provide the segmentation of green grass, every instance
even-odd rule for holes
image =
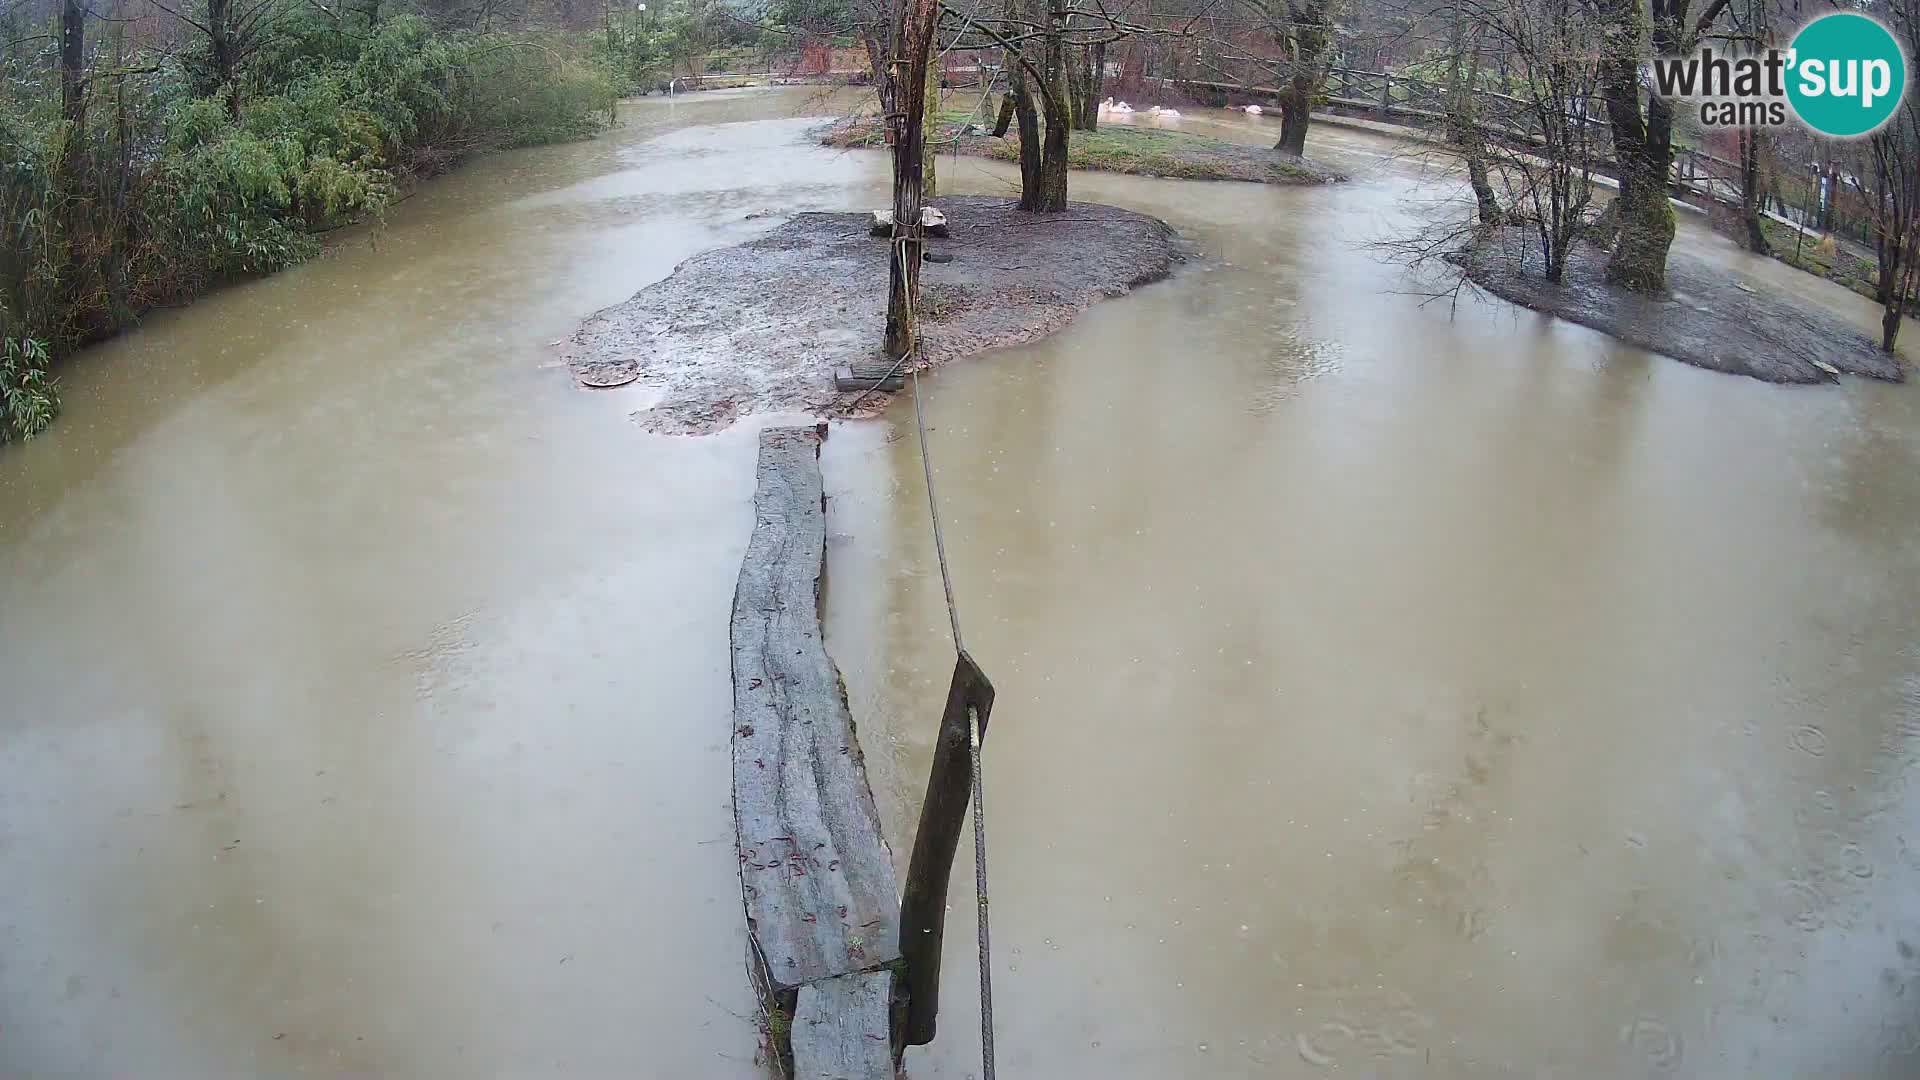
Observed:
[[[1258,180],[1263,169],[1275,178],[1310,181],[1317,179],[1313,171],[1277,155],[1260,155],[1257,148],[1189,133],[1111,124],[1091,132],[1073,131],[1069,141],[1069,168],[1180,179],[1213,180]],[[834,128],[825,138],[831,145],[851,147],[878,147],[886,144],[878,118],[866,116]],[[977,138],[961,142],[962,152],[1013,162],[1019,158],[1018,132],[1012,129],[1004,139]],[[995,116],[949,107],[937,114],[943,143],[970,121],[989,133]]]
[[[1800,236],[1792,227],[1770,219],[1762,219],[1762,229],[1770,247],[1773,257],[1795,268],[1833,281],[1869,299],[1876,299],[1878,269],[1875,261],[1861,258],[1835,244],[1831,251],[1822,250],[1823,245],[1816,238]]]

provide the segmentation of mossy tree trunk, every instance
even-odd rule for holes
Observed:
[[[1600,89],[1607,111],[1619,181],[1618,231],[1605,276],[1610,283],[1650,294],[1664,290],[1667,257],[1675,232],[1675,217],[1667,195],[1672,160],[1673,107],[1668,100],[1652,94],[1642,109],[1640,71],[1650,46],[1655,55],[1682,54],[1727,6],[1727,0],[1710,0],[1696,21],[1689,22],[1690,0],[1597,0],[1596,11],[1604,28]]]
[[[1273,32],[1274,42],[1283,49],[1286,60],[1279,98],[1282,122],[1281,134],[1274,150],[1296,157],[1304,155],[1312,105],[1323,84],[1333,43],[1333,0],[1287,0],[1284,22]]]
[[[1045,129],[1036,189],[1031,200],[1023,199],[1023,208],[1038,212],[1059,212],[1067,208],[1068,155],[1072,116],[1072,104],[1068,86],[1066,49],[1064,31],[1067,24],[1066,0],[1050,0],[1051,18],[1048,31],[1044,36],[1045,63],[1042,69],[1047,81],[1041,102],[1045,117]]]
[[[1311,94],[1303,76],[1296,75],[1288,80],[1288,84],[1279,100],[1282,121],[1281,134],[1273,149],[1297,157],[1304,156],[1304,145],[1310,121]]]

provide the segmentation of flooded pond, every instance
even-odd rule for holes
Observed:
[[[1415,169],[1375,136],[1317,128],[1312,146],[1356,180],[1318,191],[1076,175],[1074,194],[1164,216],[1204,254],[1171,280],[1094,309],[1054,338],[943,368],[923,389],[966,638],[1000,688],[987,760],[1000,1066],[1011,1077],[1915,1075],[1920,1050],[1920,410],[1905,386],[1774,387],[1688,368],[1507,305],[1424,305],[1364,244],[1414,213]],[[489,158],[436,183],[321,261],[163,315],[65,369],[67,416],[48,436],[0,458],[0,1073],[29,1075],[758,1076],[728,801],[728,604],[751,517],[752,431],[685,440],[640,433],[632,393],[578,393],[547,345],[697,251],[753,236],[787,212],[879,204],[885,163],[805,145],[809,97],[800,91],[641,101],[606,139]],[[906,399],[880,421],[839,426],[829,442],[828,645],[845,672],[890,839],[904,860],[951,652]],[[908,1055],[916,1078],[977,1074],[968,843],[961,846],[940,1043]],[[1685,225],[1681,242],[1720,252],[1730,272],[1813,291],[1872,325],[1867,305]],[[950,191],[1007,191],[1004,166],[942,158]]]

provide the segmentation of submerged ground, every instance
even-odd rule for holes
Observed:
[[[1913,1076],[1920,1047],[1920,613],[1920,409],[1910,388],[1860,380],[1785,388],[1684,366],[1505,303],[1440,309],[1364,245],[1414,216],[1415,180],[1386,141],[1318,128],[1309,143],[1355,182],[1310,189],[1076,175],[1073,195],[1168,220],[1207,257],[1041,340],[939,369],[923,399],[967,643],[999,685],[987,770],[1001,1069],[1066,1080],[1345,1076]],[[801,92],[646,100],[612,139],[481,161],[397,208],[381,240],[157,318],[65,371],[70,420],[0,462],[0,1024],[0,1074],[181,1076],[757,1076],[728,793],[728,606],[751,519],[752,425],[693,440],[643,432],[644,391],[578,392],[550,345],[697,254],[762,236],[793,213],[880,204],[884,162],[808,143],[817,112]],[[876,422],[837,424],[827,447],[829,624],[896,854],[905,852],[951,652],[906,400]],[[977,1070],[968,905],[957,904],[940,1041],[908,1057],[914,1078],[962,1078]],[[1873,305],[1684,223],[1680,243],[1732,280],[1801,294],[1870,331]],[[1006,196],[1008,168],[968,158],[941,173],[953,192]],[[1276,123],[1243,119],[1206,130],[1270,145]]]

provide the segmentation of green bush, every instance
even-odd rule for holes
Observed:
[[[310,8],[288,9],[231,84],[204,93],[206,67],[190,53],[125,64],[137,75],[89,80],[84,126],[62,119],[57,75],[41,59],[0,61],[0,136],[10,148],[0,167],[0,333],[6,352],[3,440],[43,429],[57,408],[47,362],[124,326],[154,304],[181,303],[228,279],[273,272],[316,254],[322,232],[381,214],[405,184],[481,152],[589,136],[606,123],[614,96],[614,78],[563,37],[439,32],[417,16],[393,17],[371,27]]]
[[[30,439],[41,432],[51,423],[59,408],[57,389],[54,381],[48,374],[48,356],[44,344],[38,340],[6,338],[0,345],[0,403],[0,443],[21,439]]]

